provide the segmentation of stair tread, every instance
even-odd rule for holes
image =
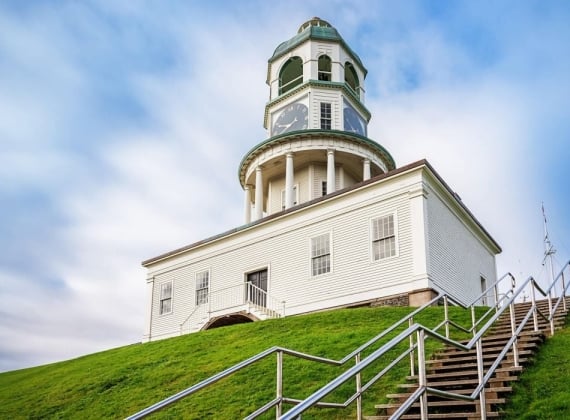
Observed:
[[[429,407],[439,407],[462,406],[475,406],[479,404],[479,400],[470,401],[458,400],[447,400],[443,401],[429,401]],[[397,403],[387,403],[385,404],[378,404],[374,407],[380,409],[393,408],[397,408],[401,405]],[[486,399],[486,404],[501,404],[505,402],[505,398],[497,398],[493,399]],[[419,402],[412,404],[412,407],[419,407]]]
[[[480,415],[476,413],[428,413],[428,419],[480,419]],[[401,419],[406,420],[410,420],[421,419],[420,414],[404,414]],[[389,420],[391,416],[365,416],[364,418],[367,420]],[[486,414],[487,418],[499,417],[499,412],[487,412]]]
[[[458,372],[438,373],[430,373],[426,375],[426,379],[435,378],[458,377],[467,376],[478,376],[478,370],[469,370],[467,371]],[[505,372],[518,372],[522,371],[522,367],[516,367],[512,366],[514,367],[499,368],[494,371],[500,373]],[[416,375],[410,375],[405,378],[409,380],[417,379],[419,377]]]
[[[486,393],[503,393],[512,391],[512,387],[508,386],[501,387],[485,388]],[[402,398],[408,398],[413,393],[395,393],[391,394],[387,394],[387,398],[393,398],[391,399]],[[471,394],[473,390],[467,389],[459,389],[452,392],[459,394]]]

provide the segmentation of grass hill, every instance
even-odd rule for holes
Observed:
[[[145,344],[136,344],[86,356],[63,362],[0,374],[0,418],[84,419],[123,418],[147,406],[186,388],[267,348],[277,345],[338,360],[410,312],[410,308],[381,307],[338,310],[232,326]],[[188,419],[221,418],[227,419],[242,418],[275,396],[275,357],[269,357],[259,363],[185,399],[158,414],[155,418],[183,418]],[[293,398],[304,398],[346,368],[311,363],[284,356],[284,395]],[[385,393],[392,391],[408,372],[409,364],[407,359],[364,396],[364,414],[374,414],[374,404],[383,401]],[[313,409],[302,418],[341,418],[354,417],[354,407],[344,410]],[[430,326],[438,324],[443,318],[443,308],[429,308],[417,321]],[[343,402],[354,390],[354,383],[347,383],[343,388],[329,397],[330,401]],[[470,325],[470,313],[450,307],[450,317],[464,326]],[[428,341],[429,351],[433,351],[438,343]],[[373,369],[364,372],[364,379],[372,377]],[[567,340],[565,349],[570,343],[570,334],[566,334]],[[272,412],[266,418],[275,418]]]

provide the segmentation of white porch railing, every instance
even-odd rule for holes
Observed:
[[[271,296],[264,290],[254,285],[250,282],[247,282],[216,290],[208,293],[206,302],[196,306],[193,310],[180,325],[180,333],[182,334],[191,332],[198,329],[212,318],[241,311],[248,313],[254,313],[261,314],[267,318],[275,318],[284,316],[285,312],[285,302],[280,301]]]

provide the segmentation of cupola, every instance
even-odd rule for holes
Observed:
[[[239,168],[239,180],[245,192],[245,219],[247,223],[350,186],[395,168],[394,161],[388,152],[379,144],[367,137],[367,128],[371,115],[364,103],[366,70],[359,57],[346,43],[335,28],[327,21],[314,17],[301,25],[296,35],[278,46],[268,61],[267,80],[269,87],[269,102],[265,105],[264,124],[269,137],[255,146],[244,156]]]

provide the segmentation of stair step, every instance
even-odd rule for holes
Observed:
[[[448,372],[461,370],[472,369],[477,369],[477,362],[472,363],[450,364],[446,364],[439,366],[433,365],[429,365],[427,369],[428,374],[432,374],[438,372]],[[504,360],[500,363],[502,367],[509,367],[514,366],[514,362],[511,358],[510,360]],[[484,369],[487,370],[491,366],[493,362],[492,360],[488,360],[483,362]],[[530,359],[523,357],[519,357],[519,361],[520,365],[525,365]]]
[[[456,357],[439,359],[435,359],[426,361],[426,365],[431,365],[445,363],[453,363],[459,361],[473,361],[473,356],[469,357],[470,356],[465,356],[461,357]],[[498,354],[483,354],[483,360],[496,360]],[[534,353],[529,350],[519,350],[519,356],[531,355]],[[502,360],[512,360],[512,351]]]
[[[482,417],[476,413],[428,413],[428,419],[441,419],[456,420],[475,419],[479,419]],[[399,418],[405,420],[417,420],[421,419],[420,414],[405,414]],[[364,418],[367,420],[389,420],[391,416],[365,416]],[[500,417],[498,412],[487,412],[486,415],[487,418],[496,418]]]
[[[442,382],[434,381],[428,381],[428,385],[434,387],[455,386],[478,385],[478,379],[465,379],[467,380],[453,381],[440,381]],[[518,380],[518,376],[506,376],[504,377],[492,377],[489,379],[489,383],[494,383],[498,382],[502,383],[507,382],[513,382]],[[398,387],[401,388],[417,388],[418,384],[411,384],[399,384]]]
[[[512,392],[512,387],[508,386],[501,387],[485,388],[486,394],[493,393],[503,393]],[[388,394],[386,398],[395,399],[407,399],[413,393],[396,393],[392,394]],[[460,394],[471,394],[473,390],[465,389],[454,390],[455,393]]]
[[[478,376],[477,370],[468,370],[470,371],[465,371],[458,373],[453,372],[433,374],[427,374],[426,377],[428,380],[430,379],[447,378],[451,377]],[[505,368],[499,368],[494,371],[498,373],[511,372],[518,372],[522,371],[522,367],[509,367]],[[416,375],[405,376],[407,380],[415,380],[419,377]]]
[[[472,406],[475,407],[479,404],[479,400],[472,401],[454,400],[446,400],[442,401],[429,401],[429,407],[468,407]],[[387,404],[381,404],[375,405],[375,408],[380,409],[388,409],[399,408],[400,404],[389,403]],[[485,404],[501,404],[505,403],[505,398],[497,398],[495,399],[487,399]],[[420,406],[419,402],[412,404],[412,408],[419,408]]]

